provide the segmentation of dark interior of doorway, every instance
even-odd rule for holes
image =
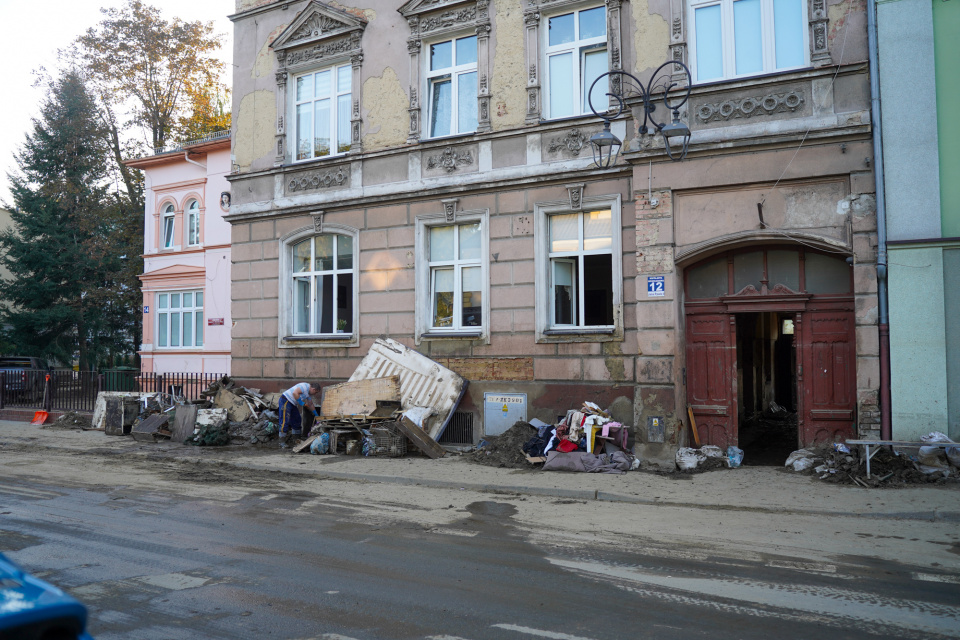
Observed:
[[[782,466],[790,453],[798,448],[796,358],[793,330],[793,315],[773,312],[737,314],[738,432],[739,447],[744,450],[743,464],[757,466]]]

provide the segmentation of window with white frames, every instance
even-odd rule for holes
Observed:
[[[187,218],[188,240],[187,244],[191,246],[195,246],[200,244],[200,210],[198,201],[192,199],[187,207]]]
[[[351,149],[351,99],[352,67],[347,64],[332,67],[315,72],[298,75],[295,80],[294,111],[296,126],[296,139],[295,160],[300,161],[345,153]]]
[[[429,227],[430,330],[476,330],[483,326],[483,297],[482,236],[480,221],[468,224],[435,226]]]
[[[477,64],[477,39],[475,35],[445,41],[429,45],[428,69],[426,73],[428,88],[429,120],[428,129],[430,137],[439,137],[476,131],[478,123],[477,109],[478,105]]]
[[[195,348],[203,346],[203,334],[204,320],[203,301],[204,295],[202,291],[176,291],[156,293],[157,341],[158,348]]]
[[[354,272],[355,266],[354,245],[352,236],[336,234],[326,234],[309,237],[292,245],[292,264],[293,308],[292,329],[294,335],[353,334],[354,302]]]
[[[700,83],[799,68],[809,66],[809,55],[806,0],[690,0],[689,7],[692,29],[690,40],[692,69],[695,81]]]
[[[561,118],[591,113],[587,93],[595,80],[609,69],[607,50],[607,23],[605,6],[599,6],[545,18],[545,61],[546,94],[545,102],[548,118]],[[608,88],[598,82],[592,94],[594,106],[601,112],[606,106]]]
[[[173,248],[175,245],[175,208],[173,204],[169,204],[164,208],[162,220],[162,239],[161,248]]]
[[[622,335],[622,293],[623,285],[620,210],[620,196],[584,198],[582,211],[571,211],[568,203],[536,203],[536,232],[538,240],[536,260],[537,320],[538,339],[555,334],[593,334],[600,335]]]

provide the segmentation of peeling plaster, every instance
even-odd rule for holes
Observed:
[[[251,73],[251,78],[256,78],[262,76],[268,76],[273,72],[275,57],[270,47],[276,38],[288,25],[284,24],[275,28],[267,37],[265,42],[257,54]]]
[[[619,382],[627,380],[622,348],[621,344],[617,342],[607,342],[602,344],[602,350],[604,357],[604,364],[610,376],[611,380]]]
[[[242,99],[237,113],[234,119],[235,125],[233,136],[233,150],[236,162],[242,171],[248,171],[254,161],[267,155],[274,156],[276,112],[276,99],[273,91],[261,90],[246,94]]]
[[[363,86],[363,105],[367,114],[364,119],[367,124],[367,132],[363,138],[363,149],[367,151],[402,146],[406,141],[408,125],[408,98],[395,71],[390,67],[386,67],[381,77],[374,76],[367,79]]]
[[[525,32],[520,4],[515,0],[494,0],[494,17],[496,41],[493,58],[492,83],[495,104],[492,109],[492,126],[495,131],[506,130],[524,125],[526,102],[526,79],[524,42]]]
[[[277,1],[275,0],[236,0],[236,12],[239,13],[251,9],[267,5]]]
[[[376,19],[377,15],[376,11],[372,9],[363,9],[350,7],[340,4],[334,0],[326,0],[326,4],[337,9],[344,11],[359,18],[362,18],[370,22]]]
[[[633,12],[635,24],[634,41],[634,48],[636,57],[635,70],[638,75],[646,71],[651,71],[667,60],[669,53],[670,28],[668,19],[658,12],[660,3],[655,0],[637,0],[633,5]],[[656,6],[650,7],[651,1]]]

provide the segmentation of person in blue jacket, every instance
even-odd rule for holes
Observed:
[[[291,433],[295,437],[300,436],[302,431],[301,412],[301,407],[305,407],[318,417],[317,411],[311,396],[320,393],[320,387],[318,383],[301,382],[288,389],[282,394],[279,402],[280,434],[281,447],[285,447],[287,439]]]

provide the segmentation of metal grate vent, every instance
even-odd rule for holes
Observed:
[[[455,412],[446,428],[438,441],[439,443],[454,444],[474,444],[474,439],[473,422],[474,414],[470,412]]]

